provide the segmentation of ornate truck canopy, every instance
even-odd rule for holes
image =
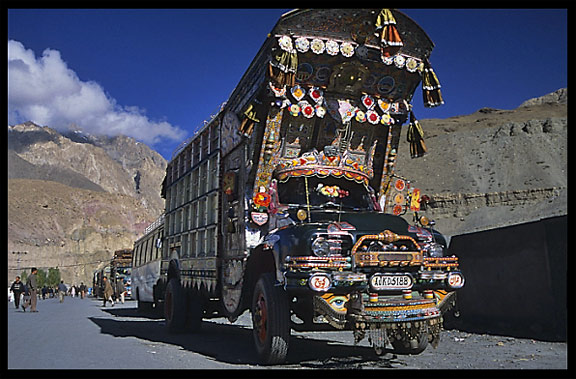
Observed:
[[[262,149],[258,162],[259,167],[254,186],[255,192],[267,187],[275,174],[282,181],[292,176],[315,176],[330,172],[359,181],[361,175],[368,184],[382,195],[392,173],[402,124],[410,120],[408,133],[412,157],[422,156],[426,151],[421,128],[411,111],[414,92],[422,82],[425,106],[435,106],[442,103],[439,85],[428,60],[434,45],[426,33],[412,20],[402,12],[386,9],[315,9],[311,10],[294,10],[283,15],[273,29],[229,100],[224,118],[234,118],[230,113],[238,115],[237,127],[244,136],[251,138],[255,126],[258,131],[265,123],[260,141]],[[227,153],[237,142],[223,135],[223,154]],[[331,166],[327,167],[311,167],[311,157],[315,157],[313,166]]]
[[[311,55],[317,53],[320,57],[333,56],[341,58],[354,58],[364,63],[384,64],[390,68],[389,73],[401,81],[386,79],[382,80],[385,75],[372,75],[366,87],[371,87],[376,95],[383,97],[393,96],[410,100],[417,85],[425,71],[434,44],[420,26],[402,12],[396,10],[378,9],[296,9],[283,15],[269,34],[255,58],[228,100],[227,106],[240,115],[246,107],[248,102],[256,95],[257,89],[266,82],[266,72],[272,49],[276,50],[277,67],[284,66],[284,70],[299,70],[301,79],[319,84],[326,83],[332,71],[322,66],[311,72],[315,67],[300,56],[309,51]],[[394,91],[395,84],[407,81],[400,73],[417,73],[414,79],[415,83],[410,83],[411,90],[406,91],[407,84]],[[387,36],[390,29],[396,30],[397,42],[382,40],[382,35]],[[336,58],[325,64],[331,67],[336,62],[345,64],[346,60]],[[289,39],[282,36],[290,37],[293,50],[291,55]],[[285,51],[278,51],[277,46],[284,47]],[[381,79],[379,91],[377,79]],[[298,67],[301,60],[304,64]],[[425,80],[429,85],[431,80]]]
[[[274,28],[272,33],[280,35],[288,35],[292,36],[303,35],[327,40],[331,39],[343,42],[353,42],[356,46],[364,45],[379,49],[381,45],[381,32],[386,22],[391,23],[393,18],[402,43],[399,53],[414,57],[421,60],[429,57],[434,45],[432,41],[420,26],[402,12],[395,10],[369,9],[297,9],[283,15]],[[385,20],[387,11],[392,14],[392,18]]]
[[[182,152],[188,144],[204,135],[207,140],[212,140],[212,129],[219,132],[219,154],[224,158],[241,145],[247,147],[247,155],[256,169],[249,177],[253,195],[269,188],[272,179],[286,180],[293,176],[335,176],[369,185],[382,197],[386,192],[392,176],[402,125],[409,121],[408,136],[412,157],[422,156],[426,151],[422,130],[412,112],[412,97],[421,82],[426,107],[442,104],[438,82],[428,62],[434,44],[420,26],[400,11],[385,9],[298,9],[284,14],[265,39],[262,46],[225,104],[195,136],[183,144]]]
[[[274,51],[271,62],[273,68],[272,73],[278,84],[304,84],[325,87],[328,91],[351,94],[361,92],[392,102],[410,101],[416,87],[428,67],[428,60],[434,45],[425,32],[413,21],[401,12],[395,10],[361,9],[325,9],[321,10],[296,10],[283,15],[268,38],[277,38],[279,48]]]

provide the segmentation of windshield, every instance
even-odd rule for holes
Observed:
[[[309,206],[327,208],[329,207],[362,210],[371,210],[371,204],[370,195],[367,188],[362,184],[344,179],[340,178],[329,177],[323,178],[311,177],[307,178],[308,190],[308,201],[306,194],[306,181],[304,177],[294,177],[290,178],[285,182],[278,183],[278,194],[280,203],[286,205],[307,205],[309,200]]]

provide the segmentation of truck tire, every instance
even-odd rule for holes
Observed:
[[[200,330],[203,316],[203,309],[202,298],[197,290],[191,290],[188,299],[188,305],[186,314],[185,327],[186,331],[195,332]]]
[[[153,301],[152,306],[153,310],[153,314],[157,317],[163,318],[164,316],[164,303],[163,298],[161,292],[161,290],[158,285],[153,285]]]
[[[256,349],[259,359],[262,364],[279,364],[284,362],[286,358],[289,344],[290,332],[290,310],[288,297],[283,288],[275,285],[275,279],[272,273],[265,273],[260,277],[255,286],[251,308],[253,328],[253,336]]]
[[[144,313],[149,312],[152,308],[152,303],[148,302],[141,301],[140,298],[139,291],[139,287],[138,289],[137,287],[136,292],[137,309],[139,313]]]
[[[172,278],[169,281],[166,287],[164,307],[165,325],[169,332],[180,332],[184,330],[186,322],[186,299],[180,284],[176,279]]]

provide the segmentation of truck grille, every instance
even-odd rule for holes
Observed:
[[[421,249],[417,242],[412,238],[408,236],[401,236],[387,230],[377,235],[364,235],[357,240],[352,249],[353,265],[360,267],[389,267],[420,266],[423,262],[423,254]]]

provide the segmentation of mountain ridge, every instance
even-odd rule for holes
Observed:
[[[436,229],[450,236],[554,216],[567,214],[567,154],[568,146],[567,89],[564,88],[538,98],[530,99],[514,110],[482,108],[471,114],[443,119],[420,119],[429,153],[420,158],[411,159],[406,144],[400,146],[397,161],[396,174],[404,176],[432,199],[426,215],[436,220]],[[490,202],[463,202],[458,200],[475,197],[490,198]],[[516,193],[525,195],[525,202],[509,200]]]
[[[146,226],[153,221],[164,211],[164,201],[160,195],[160,186],[165,174],[166,162],[162,156],[145,145],[129,137],[121,136],[115,137],[95,136],[71,132],[61,133],[54,129],[28,122],[8,127],[8,242],[9,280],[17,273],[22,273],[17,267],[60,267],[66,283],[90,283],[93,270],[111,259],[114,251],[132,247],[134,240],[142,234]],[[27,251],[26,255],[18,255],[19,263],[12,251]]]

